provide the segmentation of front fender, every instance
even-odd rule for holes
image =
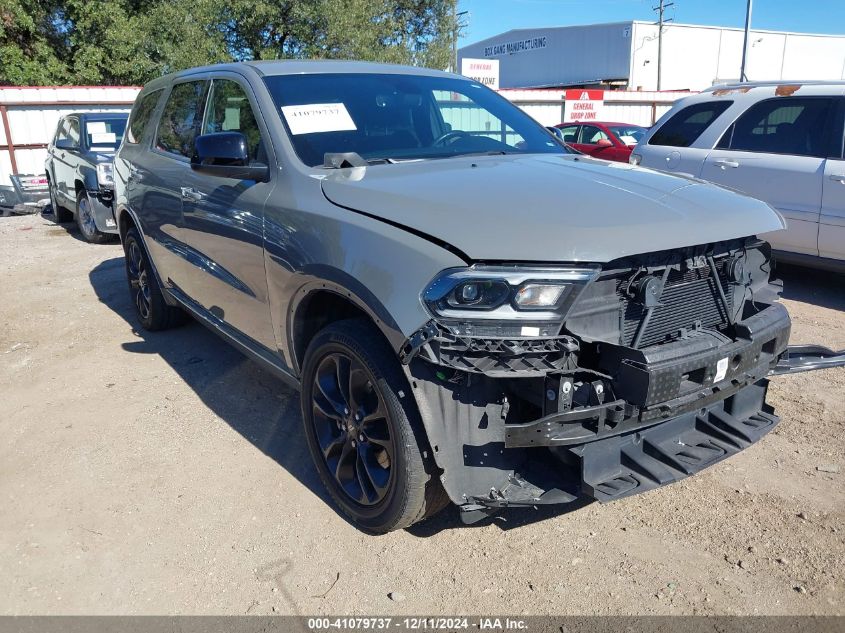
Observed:
[[[91,192],[99,192],[99,186],[97,178],[96,168],[86,164],[80,164],[76,170],[76,180],[82,183],[86,191]]]

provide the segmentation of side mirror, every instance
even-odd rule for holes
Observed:
[[[191,166],[193,170],[210,175],[226,178],[245,180],[266,181],[269,175],[269,166],[262,164],[250,164],[247,143],[245,136],[238,132],[221,132],[197,136],[195,140],[194,153],[191,160]]]
[[[69,139],[64,138],[56,140],[55,145],[55,149],[66,150],[78,150],[80,146]]]
[[[613,145],[613,144],[610,140],[606,139],[601,139],[596,143],[597,147],[605,148],[614,146]]]

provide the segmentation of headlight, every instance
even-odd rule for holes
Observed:
[[[467,320],[486,320],[561,321],[583,287],[598,275],[599,267],[569,268],[552,268],[509,266],[474,266],[469,268],[447,269],[437,276],[424,293],[423,299],[430,312],[435,316],[448,319]]]
[[[98,163],[96,167],[97,169],[97,176],[98,184],[103,187],[113,187],[114,183],[113,174],[113,163]]]
[[[629,158],[629,163],[632,165],[637,166],[641,164],[642,160],[642,156],[638,154],[634,153],[632,153]]]

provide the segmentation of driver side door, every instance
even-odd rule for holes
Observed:
[[[80,129],[79,118],[72,116],[67,116],[64,121],[56,137],[56,142],[61,140],[70,144],[77,149],[53,147],[53,166],[57,196],[62,204],[69,209],[75,209],[76,202],[75,195],[75,170],[80,141]]]

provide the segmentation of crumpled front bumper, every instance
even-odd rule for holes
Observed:
[[[98,191],[89,191],[89,200],[96,228],[103,233],[118,234],[118,228],[115,219],[113,209],[113,192],[106,189]]]

